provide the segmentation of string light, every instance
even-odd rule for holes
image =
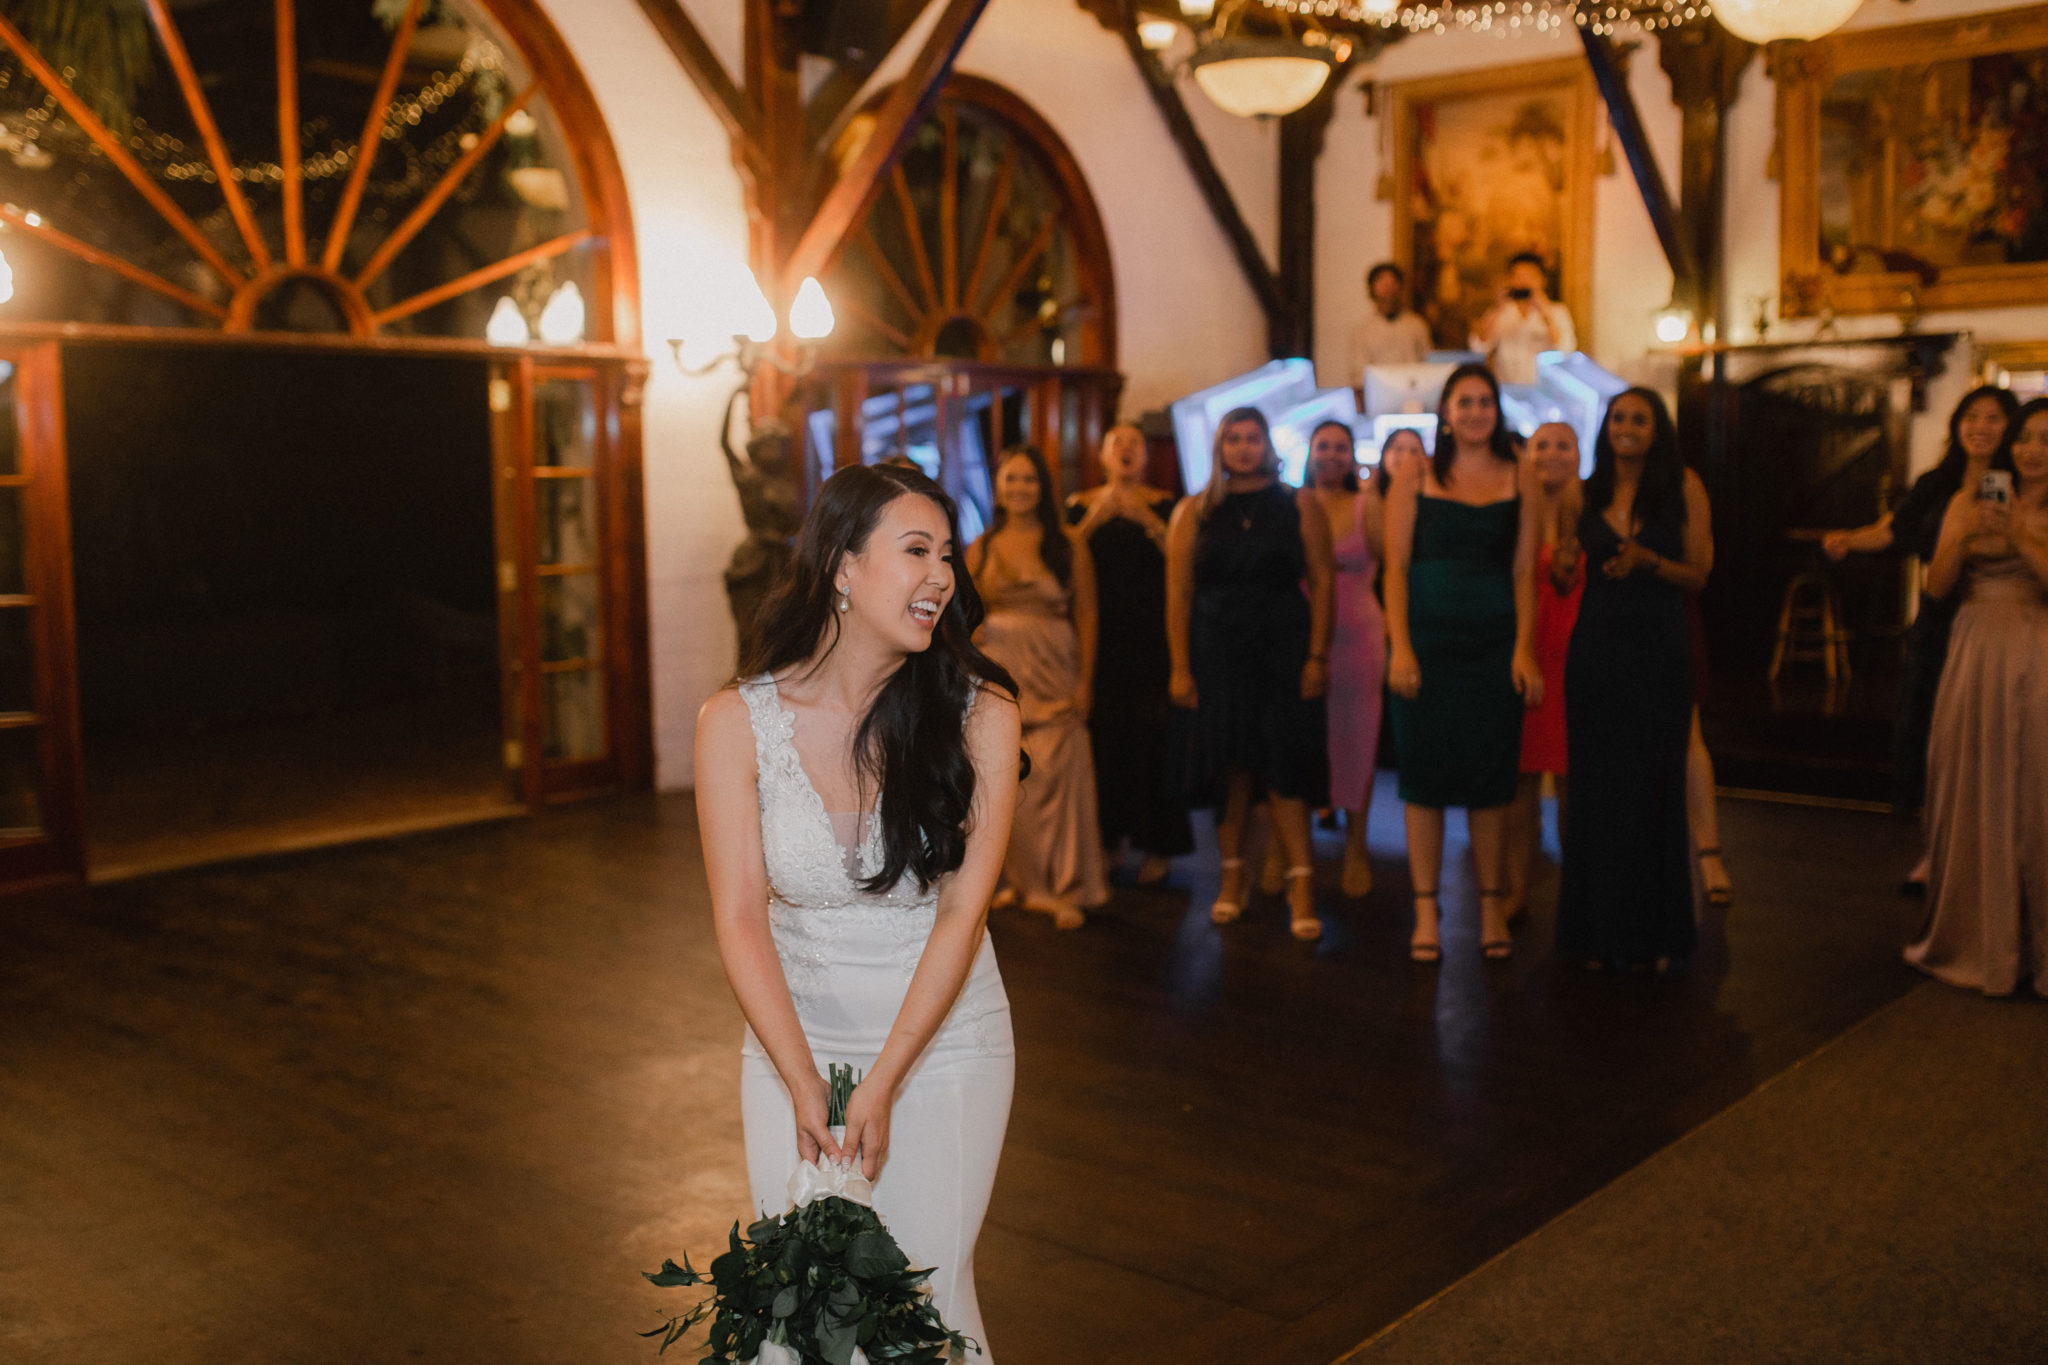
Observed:
[[[1561,32],[1576,26],[1602,37],[1629,30],[1654,33],[1710,17],[1713,8],[1702,0],[1632,0],[1620,5],[1596,3],[1592,0],[1521,0],[1512,7],[1507,0],[1438,0],[1434,3],[1395,4],[1385,0],[1261,0],[1267,7],[1299,16],[1342,19],[1353,23],[1404,29],[1410,33],[1491,32],[1500,38],[1532,30],[1541,33]]]

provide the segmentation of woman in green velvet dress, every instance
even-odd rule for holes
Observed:
[[[1520,458],[1500,408],[1498,382],[1484,365],[1468,364],[1454,370],[1442,393],[1434,452],[1429,461],[1409,460],[1396,472],[1386,508],[1385,612],[1391,643],[1388,677],[1415,906],[1411,958],[1430,963],[1441,958],[1438,894],[1446,807],[1466,808],[1478,878],[1482,952],[1491,960],[1513,952],[1504,902],[1506,816],[1517,790],[1522,711],[1541,702],[1543,682],[1534,653],[1534,563],[1539,534],[1533,466]]]

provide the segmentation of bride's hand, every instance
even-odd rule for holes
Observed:
[[[890,1114],[893,1104],[893,1092],[869,1078],[855,1088],[847,1106],[843,1149],[848,1157],[858,1155],[863,1176],[871,1181],[877,1178],[887,1156],[889,1143]]]
[[[844,1159],[845,1151],[833,1138],[828,1120],[830,1087],[826,1079],[813,1072],[807,1082],[790,1087],[796,1120],[799,1154],[800,1160],[816,1164],[822,1155],[830,1160],[839,1161]]]

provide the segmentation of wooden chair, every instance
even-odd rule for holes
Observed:
[[[1827,682],[1832,686],[1846,684],[1850,675],[1848,644],[1851,633],[1841,626],[1842,610],[1830,578],[1822,571],[1806,571],[1790,577],[1783,594],[1775,645],[1768,669],[1768,680],[1775,685],[1785,662],[1817,661],[1822,664]]]

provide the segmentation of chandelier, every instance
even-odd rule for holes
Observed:
[[[1722,26],[1737,37],[1759,44],[1782,40],[1809,40],[1825,35],[1842,25],[1858,8],[1861,0],[1720,0],[1716,12]]]
[[[1253,0],[1225,0],[1218,8],[1213,28],[1186,63],[1188,70],[1209,100],[1228,113],[1241,117],[1275,117],[1298,111],[1317,96],[1333,71],[1350,59],[1353,40],[1324,32],[1314,13],[1302,9],[1283,11],[1301,17],[1301,31],[1283,17],[1281,35],[1259,36],[1229,32]]]

